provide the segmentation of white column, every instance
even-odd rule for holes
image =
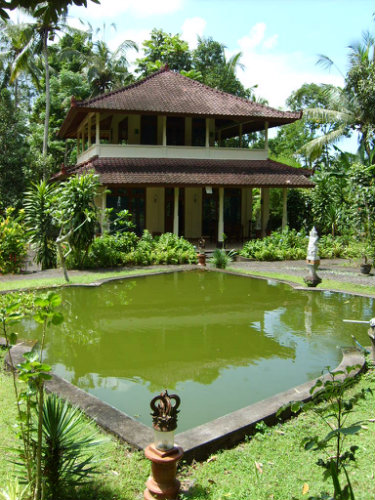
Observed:
[[[91,146],[91,135],[92,127],[91,118],[91,114],[88,119],[88,148],[92,147]]]
[[[287,218],[287,188],[283,188],[283,202],[282,221],[282,229],[283,231],[286,227],[288,223]]]
[[[265,122],[265,149],[268,153],[268,122]]]
[[[177,235],[178,237],[179,231],[179,188],[175,186],[174,191],[174,210],[173,229],[173,233]]]
[[[162,116],[162,145],[165,147],[167,144],[167,135],[166,128],[167,118],[166,116]]]
[[[98,111],[96,114],[96,137],[95,141],[96,145],[99,145],[100,143],[100,114]]]
[[[223,246],[224,221],[224,188],[220,186],[219,191],[219,209],[218,230],[218,246],[221,247]]]
[[[262,225],[261,228],[261,236],[262,238],[266,236],[266,231],[269,219],[269,188],[262,188],[261,191],[261,211],[262,209],[261,220]]]
[[[239,125],[239,147],[242,148],[243,134],[243,127],[241,122]]]
[[[205,147],[208,148],[209,148],[209,144],[210,130],[210,122],[209,118],[206,118],[205,123],[206,121],[206,128],[205,143]]]

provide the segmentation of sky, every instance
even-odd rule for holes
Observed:
[[[98,6],[88,0],[88,7],[70,7],[68,21],[73,26],[80,27],[79,18],[89,23],[95,28],[100,28],[100,34],[113,50],[124,40],[131,39],[142,48],[142,42],[148,38],[153,28],[160,28],[171,34],[179,33],[192,49],[196,46],[198,36],[211,37],[226,46],[228,56],[241,51],[244,70],[238,70],[237,76],[246,87],[257,85],[256,94],[267,99],[270,105],[286,109],[285,99],[305,82],[343,84],[343,75],[347,68],[348,46],[361,38],[363,31],[374,30],[375,0],[136,0],[102,0]],[[316,63],[320,54],[328,55],[338,67],[329,71]],[[130,51],[127,56],[131,62],[143,54]],[[111,26],[114,22],[116,29]]]

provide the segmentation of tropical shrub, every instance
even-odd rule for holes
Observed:
[[[59,229],[59,233],[56,241],[61,262],[64,268],[66,255],[72,252],[78,268],[82,267],[95,236],[95,231],[97,223],[98,209],[95,204],[94,199],[99,185],[98,176],[91,173],[83,175],[70,177],[66,182],[61,185],[59,192],[59,206],[55,213]],[[68,245],[68,251],[64,253],[62,247],[63,243]]]
[[[80,484],[95,472],[96,463],[93,454],[88,454],[88,450],[100,443],[96,433],[88,434],[86,430],[87,426],[83,413],[78,408],[72,407],[67,403],[58,398],[55,394],[50,394],[45,399],[43,407],[43,445],[42,452],[43,474],[49,497],[55,500],[62,498],[61,495],[66,487]]]
[[[27,237],[22,223],[24,219],[24,212],[20,211],[18,216],[14,216],[14,209],[10,207],[5,212],[5,216],[0,221],[0,273],[19,273],[27,255]]]
[[[296,260],[305,259],[306,257],[308,242],[308,235],[303,231],[297,232],[296,230],[287,228],[281,232],[273,232],[270,236],[260,239],[248,241],[240,252],[241,256],[261,261]],[[354,241],[348,236],[340,236],[324,235],[319,240],[319,254],[321,258],[351,258],[363,254],[364,243]]]
[[[227,252],[224,250],[220,249],[216,249],[213,253],[212,257],[209,259],[209,263],[213,265],[215,267],[221,269],[225,269],[230,262],[232,262],[234,253],[233,251]]]
[[[106,234],[95,239],[94,240],[90,248],[85,261],[85,267],[90,268],[96,268],[119,267],[125,265],[125,255],[135,250],[138,240],[138,238],[134,232],[126,232],[124,233],[117,233],[113,235]],[[78,263],[75,259],[75,254],[72,254],[68,257],[67,264],[70,269],[78,266]]]
[[[24,207],[26,216],[25,220],[29,230],[30,242],[32,247],[36,253],[36,262],[41,265],[42,270],[55,268],[57,263],[57,249],[55,240],[58,234],[58,230],[54,216],[54,212],[57,201],[57,189],[54,184],[47,183],[46,181],[42,181],[38,184],[32,184],[31,189],[25,193],[25,200]]]
[[[298,232],[294,229],[290,229],[286,228],[283,232],[273,232],[270,236],[260,239],[248,241],[240,252],[240,255],[244,257],[262,261],[273,260],[296,260],[306,258],[306,253],[308,241],[305,231]]]
[[[120,233],[119,231],[113,235],[106,234],[95,239],[89,250],[85,263],[85,267],[90,268],[96,268],[117,267],[131,265],[140,265],[144,266],[156,264],[176,264],[197,263],[196,251],[193,245],[183,238],[170,233],[166,233],[158,237],[153,238],[149,231],[145,230],[141,238],[138,238],[135,233],[129,231]],[[77,263],[74,259],[74,255],[68,258],[68,267],[75,267]]]

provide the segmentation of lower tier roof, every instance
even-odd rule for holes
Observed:
[[[269,159],[265,160],[232,160],[148,158],[117,158],[95,157],[84,163],[70,167],[64,167],[59,173],[55,175],[54,179],[62,179],[72,175],[92,171],[99,175],[101,185],[176,186],[234,186],[311,188],[315,185],[309,178],[312,173],[306,169],[292,167]]]

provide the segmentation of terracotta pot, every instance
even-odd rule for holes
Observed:
[[[205,253],[198,253],[198,265],[201,266],[206,266],[206,257]]]

